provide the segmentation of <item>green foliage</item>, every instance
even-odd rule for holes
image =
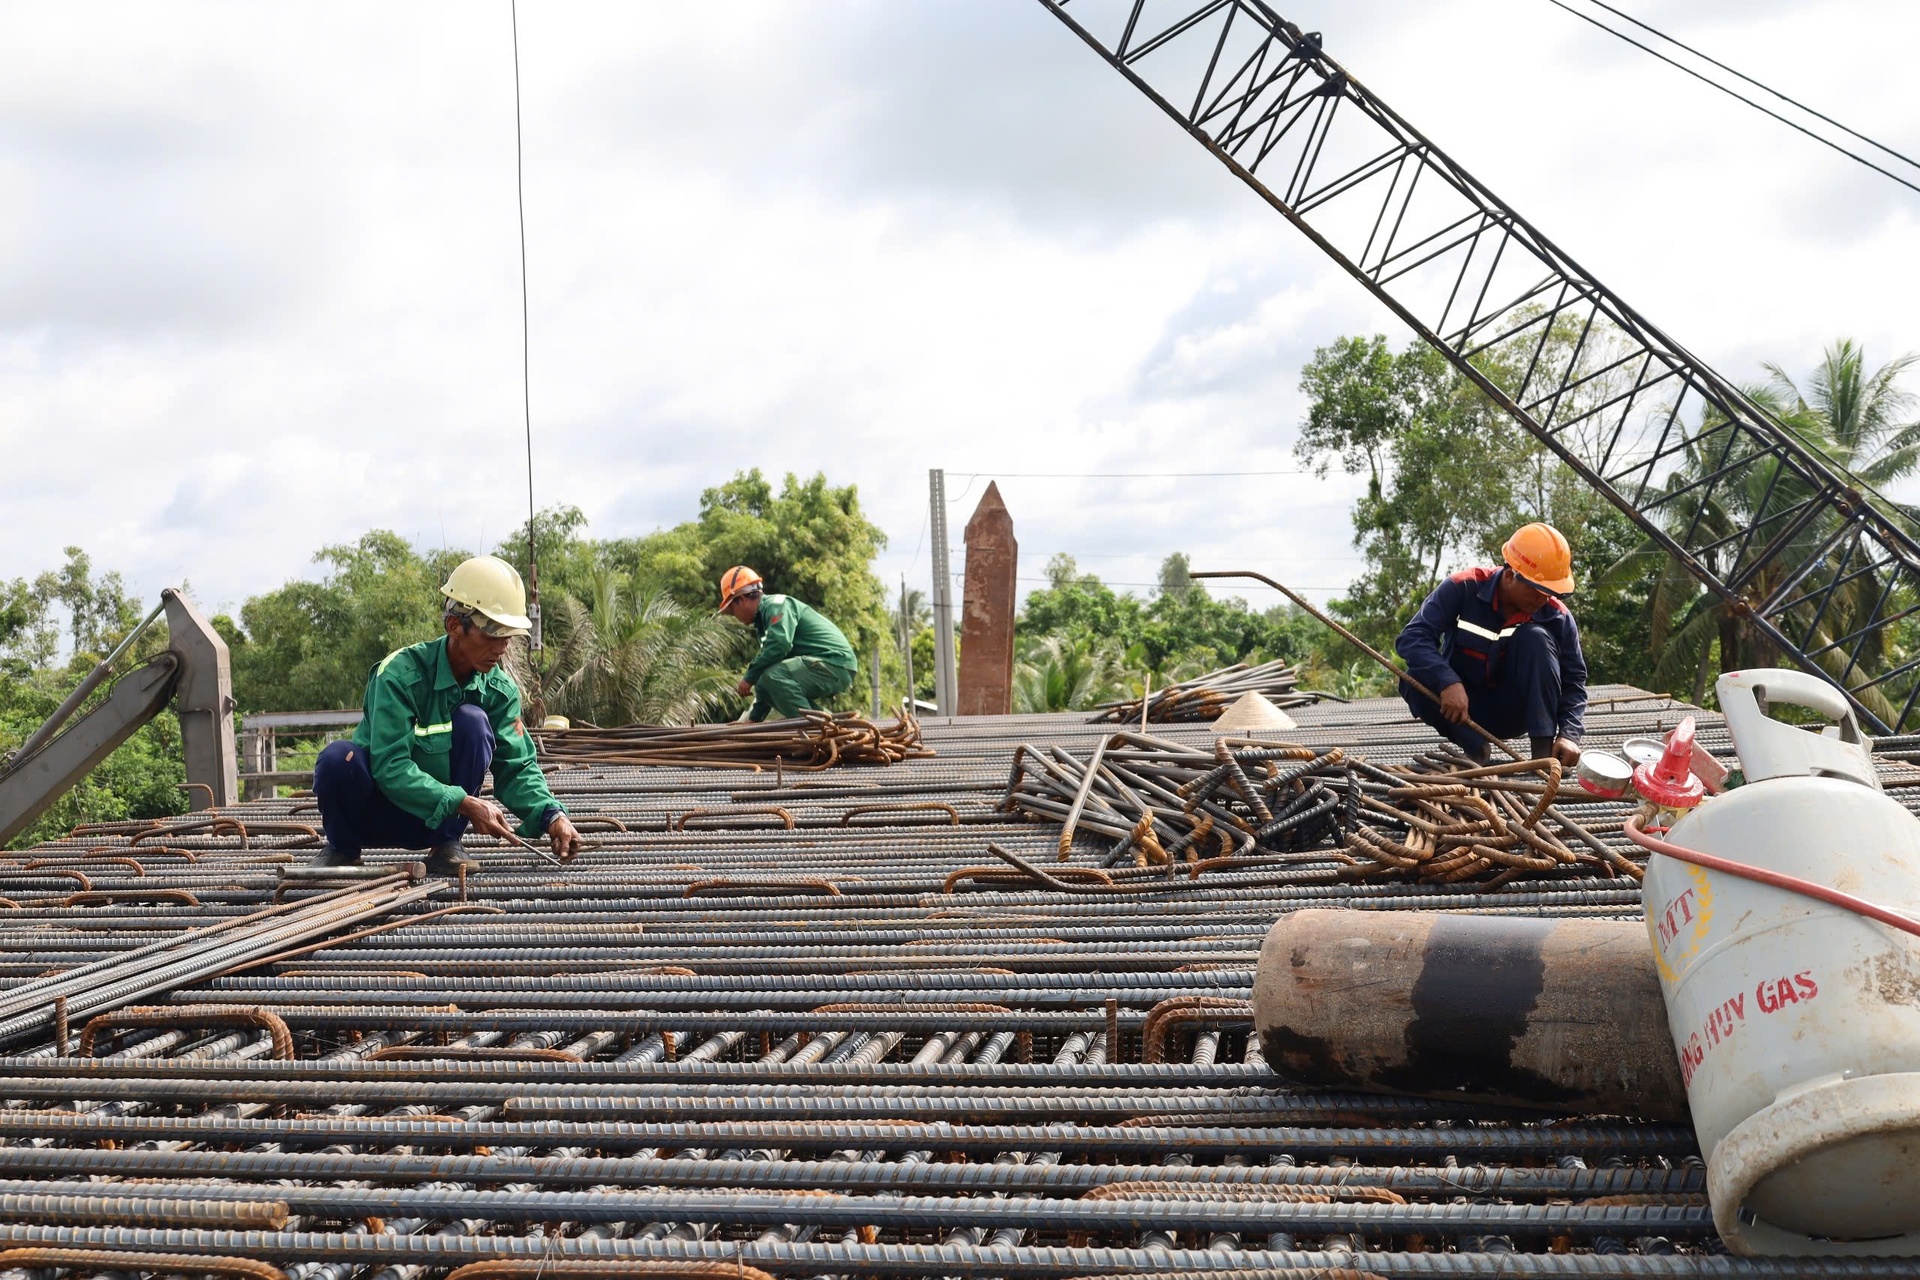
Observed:
[[[739,710],[731,671],[741,657],[746,633],[707,610],[686,610],[658,588],[634,587],[625,573],[604,565],[592,571],[590,595],[583,601],[563,590],[552,595],[546,613],[546,667],[538,682],[548,710],[589,724],[693,724],[712,712],[728,719]],[[523,664],[527,651],[517,646],[511,652]],[[525,670],[517,673],[525,686],[534,682]]]
[[[593,541],[582,536],[588,523],[583,512],[573,505],[558,505],[537,513],[532,522],[539,560],[539,587],[543,603],[557,592],[564,592],[581,601],[591,596],[596,572],[614,566],[611,553],[612,544]],[[527,525],[523,524],[493,549],[493,554],[513,565],[525,580],[530,580]]]
[[[61,568],[0,585],[0,695],[0,754],[17,748],[145,615],[141,603],[129,597],[119,574],[110,572],[96,578],[90,557],[78,547],[68,547]],[[165,713],[143,727],[11,843],[17,849],[61,836],[77,824],[164,816],[184,812],[187,803],[178,719]],[[163,629],[150,630],[117,667],[123,675],[164,647]],[[82,716],[110,695],[110,681],[75,712]],[[56,660],[63,635],[73,649],[63,663]]]
[[[0,581],[0,668],[16,676],[52,666],[58,655],[62,640],[61,610],[66,613],[66,635],[71,655],[103,655],[138,622],[144,611],[127,594],[120,574],[112,571],[95,580],[90,556],[78,546],[64,548],[65,562],[60,568],[41,573],[32,580]]]
[[[1641,556],[1634,572],[1607,572],[1640,543],[1635,526],[1503,412],[1438,353],[1418,340],[1396,354],[1378,337],[1345,338],[1317,351],[1302,373],[1301,388],[1313,398],[1296,449],[1301,460],[1324,474],[1335,459],[1349,473],[1367,475],[1368,491],[1353,506],[1354,543],[1366,554],[1367,566],[1330,610],[1383,651],[1446,572],[1473,563],[1499,563],[1501,545],[1514,527],[1542,519],[1570,534],[1576,579],[1586,586],[1575,602],[1593,680],[1650,684],[1657,680],[1645,616],[1655,565]],[[1519,362],[1535,359],[1557,369],[1579,358],[1583,372],[1602,357],[1603,342],[1581,347],[1581,334],[1567,324],[1550,327],[1542,344],[1537,330],[1483,356],[1480,364],[1498,385],[1517,384]],[[1323,639],[1313,647],[1323,658],[1311,675],[1329,685],[1363,686],[1343,676],[1353,657],[1337,641]],[[1597,399],[1611,394],[1608,375],[1597,374],[1572,394]]]
[[[924,626],[913,633],[911,643],[912,665],[914,680],[913,696],[922,700],[933,701],[935,697],[935,657],[936,637],[934,627]],[[956,656],[960,645],[956,636],[955,646]]]
[[[1046,564],[1049,587],[1029,593],[1017,624],[1017,634],[1038,637],[1060,634],[1080,639],[1111,638],[1129,647],[1136,642],[1143,622],[1143,602],[1130,595],[1116,592],[1093,574],[1081,574],[1071,555],[1057,554]]]
[[[1017,635],[1028,642],[1058,636],[1084,647],[1111,646],[1139,676],[1151,671],[1156,685],[1163,685],[1238,662],[1256,662],[1277,658],[1297,662],[1308,652],[1309,634],[1300,622],[1312,623],[1286,607],[1255,614],[1242,598],[1216,599],[1186,582],[1186,556],[1176,552],[1162,565],[1162,581],[1170,588],[1147,600],[1116,591],[1092,574],[1081,573],[1072,557],[1058,554],[1047,564],[1049,587],[1029,593],[1017,625]]]
[[[164,713],[140,729],[8,846],[16,850],[61,837],[78,824],[168,816],[186,811],[185,772],[177,717]],[[97,663],[91,655],[84,655],[62,667],[37,670],[0,682],[0,754],[17,749]],[[76,718],[99,704],[110,694],[111,681],[76,711]],[[115,635],[93,637],[109,648],[122,637]],[[130,660],[120,668],[125,673],[138,665]]]
[[[353,543],[324,548],[314,559],[330,569],[319,582],[295,581],[246,602],[240,613],[247,640],[233,652],[236,700],[245,711],[348,709],[360,707],[368,672],[389,652],[439,635],[442,631],[440,587],[452,569],[470,554],[453,548],[423,554],[393,532],[375,529]]]
[[[1139,693],[1139,683],[1130,679],[1119,651],[1112,645],[1062,634],[1052,634],[1025,641],[1015,665],[1013,684],[1013,710],[1022,714],[1084,710]]]
[[[1174,552],[1164,559],[1159,571],[1159,590],[1162,595],[1178,598],[1186,595],[1192,588],[1189,557],[1184,552]]]
[[[1352,509],[1355,545],[1366,553],[1367,568],[1332,610],[1377,648],[1387,646],[1452,561],[1485,538],[1487,530],[1508,526],[1517,507],[1516,484],[1539,447],[1436,351],[1417,341],[1396,354],[1379,335],[1369,338],[1344,338],[1317,350],[1302,372],[1300,387],[1312,399],[1295,452],[1302,462],[1324,476],[1334,458],[1348,474],[1367,474],[1369,487]]]
[[[1811,448],[1870,487],[1892,484],[1920,471],[1920,423],[1902,420],[1913,412],[1914,398],[1897,384],[1916,359],[1906,355],[1870,372],[1859,346],[1843,339],[1830,346],[1803,390],[1776,365],[1768,364],[1771,382],[1746,394]],[[1666,557],[1649,538],[1627,547],[1607,575],[1612,582],[1647,578],[1643,617],[1650,648],[1657,654],[1656,687],[1685,689],[1700,702],[1719,671],[1778,664],[1780,652],[1743,612],[1705,591],[1680,563]],[[1738,484],[1722,483],[1707,491],[1707,503],[1681,500],[1661,509],[1671,532],[1693,525],[1722,545],[1706,559],[1721,578],[1746,578],[1749,598],[1769,598],[1795,567],[1818,554],[1846,554],[1846,544],[1827,546],[1837,527],[1832,517],[1799,527],[1784,555],[1750,573],[1748,559],[1772,540],[1733,537],[1742,530],[1781,530],[1810,495],[1805,486],[1774,462],[1764,460],[1746,470]],[[1876,571],[1850,573],[1834,593],[1821,626],[1813,630],[1808,643],[1815,651],[1868,625],[1878,609],[1896,613],[1913,601],[1884,601],[1885,582]],[[1726,448],[1725,419],[1708,411],[1688,431],[1679,463],[1659,491],[1677,494],[1739,458]],[[1906,660],[1912,639],[1899,628],[1884,628],[1870,635],[1861,666],[1867,669],[1897,667]],[[1868,689],[1861,699],[1885,720],[1898,714],[1881,689]],[[1849,659],[1841,647],[1824,655],[1837,677]],[[1887,509],[1913,520],[1914,511],[1889,503]],[[1800,610],[1804,618],[1800,631],[1813,622],[1811,610]]]
[[[686,607],[712,609],[717,602],[717,582],[726,568],[743,563],[761,573],[769,592],[793,595],[822,612],[844,632],[865,666],[878,642],[891,639],[885,591],[870,565],[886,541],[884,533],[864,517],[856,486],[831,487],[821,472],[804,481],[789,473],[778,495],[757,468],[701,494],[699,518],[631,542],[616,553],[624,563],[629,557],[639,579],[656,582]],[[848,706],[865,704],[864,681],[841,698]]]

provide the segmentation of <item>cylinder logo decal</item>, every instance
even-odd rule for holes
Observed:
[[[1647,918],[1649,932],[1653,939],[1656,963],[1662,979],[1669,984],[1677,984],[1679,971],[1692,956],[1698,952],[1709,930],[1713,909],[1713,895],[1710,877],[1704,868],[1683,863],[1691,884],[1657,912],[1650,909]]]

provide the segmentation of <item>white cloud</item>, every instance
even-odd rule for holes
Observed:
[[[633,534],[692,515],[699,491],[746,465],[853,480],[892,540],[881,570],[923,583],[926,468],[954,471],[954,540],[981,486],[960,473],[1000,474],[1031,578],[1059,550],[1116,581],[1149,581],[1167,551],[1332,590],[1356,568],[1344,521],[1352,482],[1288,475],[1173,481],[1028,479],[1047,472],[1291,471],[1299,364],[1340,333],[1399,330],[1388,315],[1032,1],[765,3],[525,6],[522,21],[536,483],[541,502],[576,501],[601,535]],[[307,570],[314,549],[386,525],[430,545],[491,546],[525,515],[510,50],[504,5],[77,5],[0,11],[0,440],[7,448],[0,575],[34,573],[76,542],[150,592],[185,577],[212,603],[232,603]],[[1769,358],[1803,369],[1832,337],[1854,335],[1879,359],[1920,347],[1911,309],[1916,198],[1536,0],[1302,0],[1277,6],[1483,180],[1680,341],[1738,380]],[[1689,4],[1635,9],[1734,64],[1894,142],[1920,133],[1902,62],[1920,34],[1920,11],[1892,0]]]

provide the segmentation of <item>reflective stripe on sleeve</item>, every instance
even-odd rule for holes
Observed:
[[[1497,642],[1510,637],[1518,630],[1518,626],[1506,628],[1498,632],[1481,627],[1464,619],[1457,619],[1456,626],[1460,629],[1489,640]]]

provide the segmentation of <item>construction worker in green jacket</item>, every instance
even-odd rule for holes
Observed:
[[[580,848],[580,836],[549,789],[523,722],[518,686],[500,666],[512,637],[528,635],[525,587],[511,564],[485,555],[459,564],[442,588],[444,636],[389,653],[368,675],[362,719],[352,738],[328,744],[316,761],[313,786],[326,842],[314,865],[358,865],[363,846],[429,849],[428,874],[450,875],[475,864],[460,846],[466,829],[503,839],[515,836],[508,813],[520,819],[520,836],[545,836],[556,856],[569,860]],[[490,770],[498,803],[478,794]]]
[[[755,697],[748,719],[761,722],[771,709],[788,719],[849,688],[858,669],[856,654],[842,632],[827,618],[800,601],[784,595],[766,594],[761,576],[743,565],[729,569],[721,578],[721,611],[754,628],[760,639],[760,649],[736,687],[739,695]]]

